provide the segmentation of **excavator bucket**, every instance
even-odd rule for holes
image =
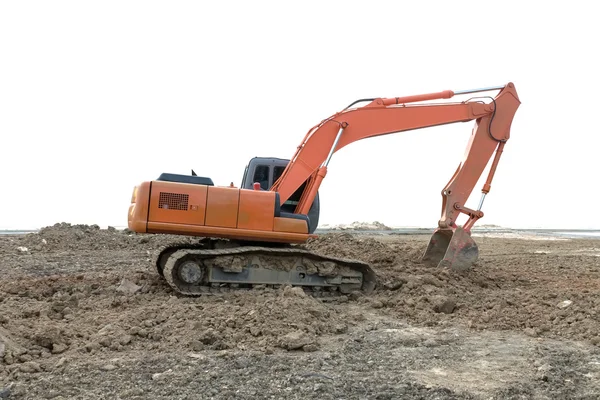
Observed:
[[[436,229],[431,238],[428,246],[422,258],[423,261],[431,265],[450,269],[460,271],[468,269],[477,261],[479,253],[477,245],[469,233],[459,226],[453,231],[450,229]]]

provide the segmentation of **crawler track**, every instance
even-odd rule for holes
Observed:
[[[373,291],[376,281],[375,274],[368,264],[355,260],[342,259],[319,255],[304,249],[288,246],[277,247],[240,244],[232,241],[206,239],[197,244],[173,244],[162,249],[156,260],[157,271],[163,276],[172,289],[183,295],[196,296],[233,290],[248,289],[261,285],[276,287],[283,285],[301,286],[308,294],[317,297],[330,297],[357,291],[368,293]]]

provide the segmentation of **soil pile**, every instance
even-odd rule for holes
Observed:
[[[65,222],[42,228],[39,232],[26,235],[18,240],[19,245],[31,251],[54,251],[67,250],[72,251],[130,249],[139,247],[148,248],[156,248],[171,241],[193,241],[193,238],[170,235],[141,235],[126,229],[121,231],[111,227],[102,230],[98,225],[73,225]]]
[[[195,351],[233,349],[251,349],[267,352],[293,350],[309,352],[318,350],[320,346],[318,338],[324,335],[344,333],[353,322],[352,318],[328,304],[307,295],[299,288],[284,287],[278,290],[259,288],[250,291],[228,292],[197,298],[176,296],[154,270],[153,257],[162,246],[172,241],[180,242],[187,238],[158,235],[141,235],[93,226],[58,224],[36,234],[0,239],[1,270],[6,279],[0,281],[0,326],[18,346],[4,349],[1,357],[8,373],[28,362],[35,362],[43,368],[53,355],[82,354],[97,354],[135,350]]]
[[[363,238],[355,236],[350,233],[327,233],[315,238],[309,239],[304,247],[317,253],[342,258],[355,259],[370,263],[376,269],[380,266],[393,265],[396,261],[398,257],[397,251],[388,245],[372,238],[366,237]]]
[[[562,255],[524,249],[524,242],[490,239],[480,240],[481,259],[473,270],[461,274],[429,267],[419,262],[429,237],[364,237],[343,233],[330,233],[311,240],[304,246],[318,253],[369,262],[378,275],[379,287],[371,296],[350,295],[328,302],[305,295],[302,290],[290,288],[229,292],[198,298],[176,296],[154,270],[153,257],[161,246],[171,241],[198,240],[164,235],[141,235],[93,226],[58,224],[36,234],[0,239],[1,270],[5,279],[0,281],[0,326],[21,349],[3,349],[3,359],[7,366],[45,359],[51,355],[73,352],[84,354],[139,349],[176,349],[190,351],[229,349],[251,349],[269,352],[284,350],[314,351],[321,346],[321,336],[343,333],[373,315],[390,317],[423,326],[457,324],[478,330],[488,329],[517,330],[529,335],[584,339],[599,344],[598,327],[600,299],[593,295],[600,286],[600,258],[589,255],[568,255],[577,245],[566,242],[552,245],[562,247]]]
[[[356,221],[350,224],[333,225],[335,226],[323,225],[323,229],[339,230],[360,231],[389,231],[393,229],[378,221],[375,221],[371,223],[365,222],[360,222]]]
[[[2,285],[2,289],[8,291],[1,304],[4,311],[0,322],[20,344],[22,351],[6,351],[3,358],[6,365],[17,365],[23,362],[46,359],[52,354],[73,353],[90,354],[130,350],[185,350],[190,351],[236,349],[254,349],[269,353],[279,349],[313,351],[319,349],[318,337],[325,334],[345,333],[348,329],[348,322],[346,317],[320,301],[307,295],[299,288],[286,287],[278,291],[266,289],[231,293],[197,299],[181,298],[155,293],[140,273],[135,283],[125,280],[118,283],[106,282],[102,287],[83,278],[70,284],[53,285],[56,281],[50,280],[48,290],[40,290],[41,282],[29,281],[31,288]]]
[[[392,382],[408,370],[419,371],[430,381],[443,380],[437,370],[440,354],[452,354],[447,358],[453,362],[465,359],[465,350],[474,347],[470,342],[448,351],[458,336],[447,333],[458,327],[478,336],[478,331],[511,331],[535,337],[545,336],[561,339],[581,339],[598,345],[600,266],[600,240],[545,242],[507,239],[478,238],[481,258],[473,270],[460,274],[426,266],[419,261],[429,237],[387,235],[369,236],[333,232],[308,241],[305,247],[322,254],[368,261],[377,274],[379,286],[372,295],[362,296],[355,293],[330,300],[310,297],[298,288],[264,289],[225,292],[196,298],[175,295],[155,271],[154,260],[159,248],[171,242],[194,241],[198,238],[163,235],[145,235],[84,225],[57,224],[34,234],[0,238],[0,398],[10,391],[11,398],[25,398],[30,384],[36,395],[78,397],[75,387],[92,387],[95,397],[105,397],[105,385],[92,384],[110,378],[115,398],[154,398],[165,389],[165,398],[184,397],[187,389],[202,376],[202,385],[189,393],[209,388],[219,394],[224,386],[246,390],[250,399],[258,395],[256,387],[272,390],[272,375],[279,376],[281,388],[305,387],[289,381],[289,370],[311,367],[338,378],[340,392],[358,382],[357,387],[377,386],[377,393],[404,393],[402,388],[383,389],[371,382],[385,371],[395,371],[381,382]],[[558,361],[547,361],[556,368],[556,375],[544,364],[536,365],[543,383],[562,387],[567,381],[559,377],[581,356],[568,353]],[[593,359],[577,363],[577,377],[567,376],[579,388],[583,376],[600,377],[591,367]],[[431,364],[430,376],[412,355],[417,348]],[[489,343],[485,339],[476,353],[488,362]],[[325,386],[310,387],[305,398],[317,398]],[[505,357],[507,343],[503,337],[498,343],[497,356]],[[423,334],[430,327],[431,332],[445,332],[450,341]],[[407,393],[423,399],[421,387],[410,386]],[[232,372],[227,354],[241,366]],[[511,370],[513,361],[505,359],[501,371]],[[520,371],[530,372],[531,365],[521,360]],[[163,385],[176,377],[182,380],[180,385]],[[364,382],[349,375],[358,370]],[[461,361],[450,372],[470,363]],[[129,386],[136,379],[135,395]],[[435,392],[428,392],[431,398],[440,398]],[[537,339],[527,338],[539,348]],[[462,374],[451,382],[463,381]],[[331,396],[336,388],[327,386]],[[257,362],[256,371],[248,369]],[[529,387],[539,387],[536,380]]]
[[[346,233],[324,235],[309,242],[307,247],[314,251],[342,257],[354,258],[370,263],[378,276],[380,286],[373,296],[357,299],[361,303],[368,304],[384,313],[427,326],[444,325],[455,321],[475,329],[520,330],[531,336],[563,337],[588,340],[595,344],[600,344],[600,333],[597,328],[600,317],[600,298],[594,295],[600,287],[600,258],[593,253],[576,250],[557,255],[536,250],[514,254],[506,253],[515,242],[497,239],[478,239],[481,250],[480,259],[471,271],[460,273],[429,267],[419,261],[426,247],[427,239],[417,240],[398,238],[385,243],[375,238],[363,238]],[[568,242],[562,245],[568,248],[578,246]],[[494,256],[494,253],[505,253],[500,257]]]

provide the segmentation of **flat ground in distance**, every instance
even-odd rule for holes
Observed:
[[[474,270],[459,274],[426,267],[418,262],[430,236],[325,233],[305,246],[317,252],[370,262],[378,275],[379,287],[373,295],[342,297],[329,301],[307,296],[302,291],[289,288],[229,292],[201,298],[177,297],[156,273],[151,260],[159,249],[175,237],[131,234],[110,229],[62,224],[32,234],[0,237],[0,398],[14,399],[522,399],[599,399],[600,391],[600,239],[532,240],[479,237],[480,258]]]

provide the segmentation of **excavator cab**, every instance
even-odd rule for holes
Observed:
[[[289,160],[279,158],[253,157],[245,168],[240,187],[243,189],[252,189],[254,184],[258,181],[261,190],[269,190],[280,177],[289,163]],[[306,181],[293,194],[290,198],[281,205],[281,211],[290,214],[294,213],[306,186]],[[309,220],[309,233],[313,234],[318,226],[320,209],[319,196],[318,192],[307,215]]]

